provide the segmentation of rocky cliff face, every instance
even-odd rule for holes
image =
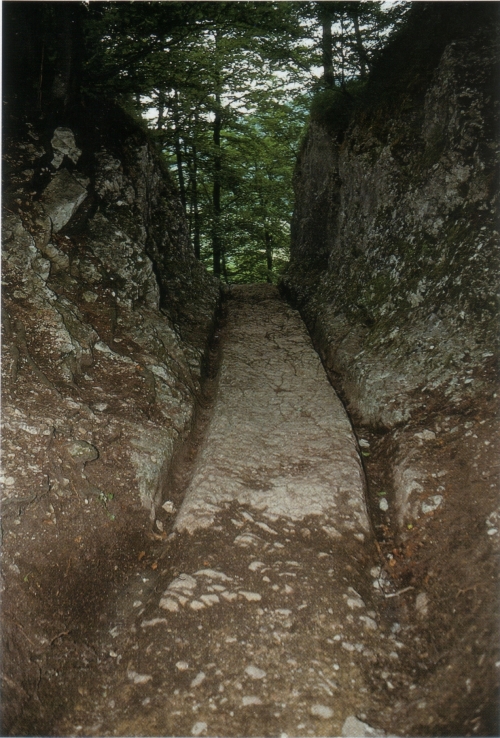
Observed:
[[[165,481],[173,454],[190,429],[200,391],[200,382],[219,302],[219,286],[194,259],[178,197],[145,133],[116,107],[83,111],[80,119],[64,125],[31,122],[27,117],[7,120],[9,131],[4,147],[7,181],[3,227],[3,461],[4,603],[6,688],[3,693],[7,724],[33,692],[41,662],[52,645],[54,630],[73,632],[80,620],[98,612],[98,602],[124,565],[121,544],[145,530],[161,537],[163,519],[174,511],[172,503],[161,509],[167,493]],[[22,637],[26,616],[36,621],[35,636]]]
[[[497,301],[498,236],[497,139],[498,104],[494,90],[499,45],[494,34],[485,30],[447,45],[426,88],[413,93],[410,86],[387,106],[357,113],[344,134],[332,134],[323,124],[311,123],[296,172],[296,193],[291,264],[283,285],[301,309],[329,369],[339,380],[351,413],[362,425],[387,430],[401,426],[436,402],[452,408],[495,392],[494,359],[498,328]]]
[[[399,67],[392,68],[395,90],[358,107],[346,128],[321,115],[310,123],[295,175],[296,202],[292,234],[292,259],[281,287],[300,309],[332,381],[345,403],[357,432],[368,480],[368,502],[384,566],[400,591],[420,590],[412,610],[400,604],[397,619],[413,620],[416,649],[423,631],[434,645],[423,651],[431,659],[414,678],[426,692],[424,701],[395,701],[390,731],[411,729],[414,735],[427,735],[433,709],[450,731],[470,735],[482,718],[497,731],[498,600],[495,588],[499,544],[498,473],[499,433],[496,367],[498,331],[498,83],[498,36],[493,25],[481,28],[472,22],[469,30],[443,44],[433,70],[420,77],[412,66],[412,43],[400,41]],[[442,4],[417,4],[422,15],[442,12]],[[464,674],[467,679],[467,698],[462,701]],[[394,727],[403,713],[407,724]]]

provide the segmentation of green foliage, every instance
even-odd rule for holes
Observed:
[[[312,93],[316,88],[311,117],[325,122],[336,131],[345,128],[362,85],[356,79],[369,68],[371,58],[382,43],[388,27],[395,23],[395,5],[388,10],[377,2],[298,3],[294,2],[163,2],[129,3],[91,3],[86,28],[87,47],[92,50],[85,69],[90,88],[133,102],[138,111],[148,118],[150,129],[164,153],[166,164],[177,179],[195,250],[208,269],[218,268],[228,282],[275,280],[288,255],[292,203],[292,177]],[[335,74],[342,89],[318,91],[317,67],[321,64],[321,29],[326,13],[333,29]]]
[[[320,123],[326,127],[333,133],[339,133],[344,131],[349,123],[358,101],[362,94],[366,84],[360,80],[352,80],[346,84],[343,88],[339,87],[334,89],[321,90],[315,94],[311,103],[310,116],[312,121]]]

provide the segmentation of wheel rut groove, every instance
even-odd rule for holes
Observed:
[[[356,441],[343,406],[331,386],[300,318],[269,284],[231,288],[220,349],[220,368],[213,408],[172,532],[162,544],[156,570],[140,573],[119,596],[115,620],[101,637],[99,671],[92,686],[82,692],[80,703],[59,722],[54,734],[105,735],[340,735],[347,718],[370,719],[385,701],[391,665],[401,657],[393,615],[385,609],[377,557],[366,510],[364,479]]]

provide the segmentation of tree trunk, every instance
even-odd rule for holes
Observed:
[[[365,80],[367,75],[367,66],[369,69],[369,61],[368,56],[363,44],[362,37],[359,25],[359,17],[356,9],[350,10],[350,16],[353,22],[355,31],[356,45],[356,49],[358,53],[360,69],[360,76],[361,80]]]
[[[265,233],[265,245],[266,249],[267,271],[267,282],[270,283],[272,282],[273,257],[272,246],[272,238],[266,228]]]
[[[321,7],[320,9],[322,28],[322,53],[323,75],[323,80],[326,88],[331,89],[334,87],[335,81],[333,66],[332,41],[332,14],[328,7]]]
[[[69,2],[60,2],[56,8],[57,29],[56,33],[57,45],[57,56],[55,64],[51,93],[52,99],[58,108],[66,109],[71,101],[75,99],[79,91],[81,74],[83,42],[81,10],[79,3]]]
[[[174,122],[175,146],[180,198],[184,213],[186,213],[186,192],[184,178],[182,152],[180,134],[179,113],[178,96],[178,92],[175,90],[173,114]]]
[[[199,261],[200,257],[200,220],[198,196],[198,166],[196,140],[194,138],[192,146],[192,191],[191,195],[192,199],[193,219],[193,241],[195,256]],[[194,124],[196,134],[198,123],[198,115],[196,112]]]
[[[342,12],[341,19],[341,42],[340,46],[341,52],[341,74],[340,79],[342,90],[345,86],[345,57],[344,34],[344,16]]]
[[[158,96],[158,114],[157,129],[161,131],[163,128],[164,123],[165,101],[165,95],[164,91],[159,91]]]
[[[213,210],[212,235],[213,267],[213,272],[215,276],[220,277],[221,272],[222,254],[222,244],[220,228],[221,214],[221,171],[222,167],[221,154],[221,131],[222,127],[221,104],[221,86],[220,75],[217,74],[215,89],[215,99],[213,133],[214,155],[213,184],[212,198]],[[218,63],[218,30],[215,33],[215,45],[216,63]]]

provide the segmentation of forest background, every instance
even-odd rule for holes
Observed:
[[[22,92],[22,81],[7,78],[7,84],[18,85],[19,95],[27,92],[43,115],[44,108],[54,110],[54,101],[65,109],[85,98],[104,96],[117,102],[149,129],[177,183],[196,255],[208,269],[228,283],[276,281],[288,259],[293,198],[293,171],[309,119],[347,120],[366,86],[371,69],[392,34],[404,23],[412,4],[407,2],[176,2],[155,0],[151,2],[31,2],[23,30],[9,27],[9,4],[5,3],[6,44],[20,32],[30,35],[29,57],[15,67],[26,69],[25,79],[38,79],[36,89]]]

